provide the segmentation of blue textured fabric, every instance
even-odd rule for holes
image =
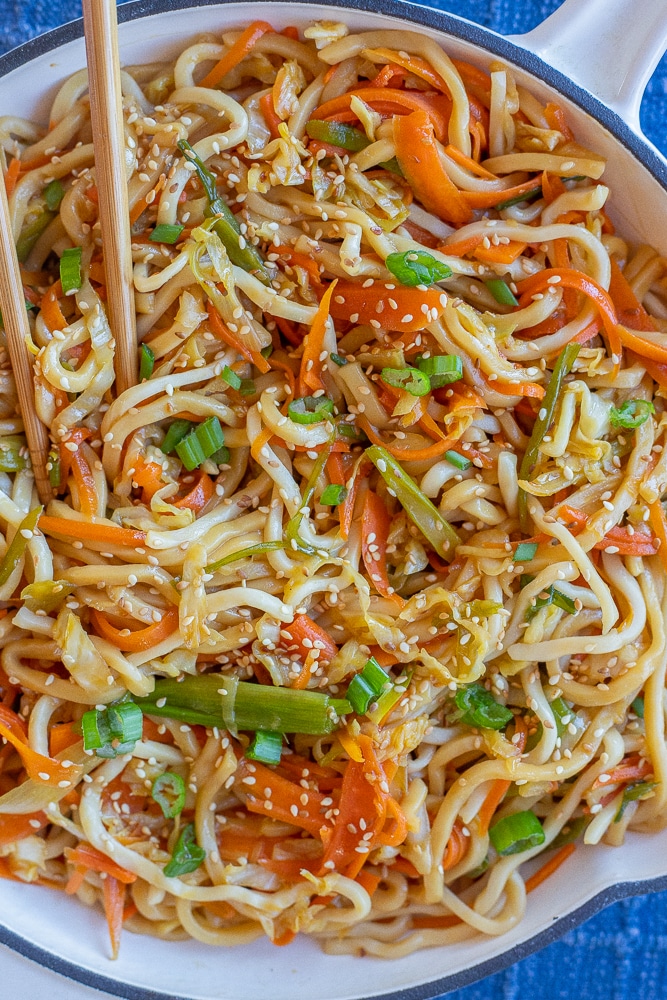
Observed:
[[[649,897],[621,901],[604,911],[544,950],[483,981],[449,995],[449,1000],[522,1000],[538,996],[543,1000],[627,1000],[632,996],[644,1000],[663,1000],[667,995],[667,893]],[[80,3],[72,0],[0,0],[0,51],[4,51],[34,36],[81,15]],[[560,0],[436,0],[430,5],[452,12],[503,33],[527,31],[558,7]],[[647,136],[667,155],[667,58],[663,58],[647,89],[642,108],[642,126]],[[659,0],[641,0],[653,3]]]

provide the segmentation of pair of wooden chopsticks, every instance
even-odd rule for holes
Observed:
[[[138,382],[138,364],[132,278],[131,241],[125,165],[125,149],[115,0],[83,0],[84,26],[89,77],[90,104],[104,263],[107,286],[109,318],[116,345],[116,389],[119,394]],[[47,470],[49,443],[47,431],[35,412],[32,360],[26,344],[31,340],[19,265],[16,253],[5,186],[0,177],[0,303],[10,359],[16,382],[19,408],[22,416],[36,484],[41,503],[46,504],[54,497]]]

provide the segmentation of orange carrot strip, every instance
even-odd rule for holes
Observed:
[[[48,821],[44,812],[36,812],[31,814],[13,815],[0,815],[0,848],[4,848],[37,832],[46,826]]]
[[[112,625],[104,615],[95,609],[91,609],[91,617],[97,632],[122,651],[128,651],[137,652],[144,651],[161,642],[174,632],[178,627],[178,608],[172,607],[163,612],[161,620],[146,627],[127,634],[123,634],[126,630],[121,630]]]
[[[599,777],[595,781],[592,786],[593,789],[609,785],[623,782],[632,781],[642,778],[653,771],[653,766],[650,761],[637,755],[633,755],[624,759],[620,764],[606,772],[610,780],[602,782]]]
[[[316,260],[303,253],[299,253],[289,246],[280,245],[271,247],[271,252],[287,258],[287,263],[291,265],[300,267],[307,271],[312,282],[321,286],[321,274]]]
[[[638,331],[654,331],[658,328],[652,318],[637,298],[631,286],[615,260],[611,257],[611,280],[609,290],[609,294],[617,313],[619,321],[624,325]]]
[[[320,660],[329,661],[338,653],[338,647],[329,635],[311,618],[307,614],[296,615],[292,622],[284,626],[284,631],[289,633],[292,642],[298,643],[305,655],[314,648],[320,648]],[[318,642],[318,646],[314,647],[314,642]],[[308,646],[303,642],[308,639]]]
[[[421,330],[440,317],[444,309],[442,292],[436,288],[421,289],[417,287],[398,286],[388,289],[384,282],[376,282],[366,287],[360,282],[341,280],[338,284],[337,291],[330,304],[331,314],[334,318],[364,324],[380,320],[385,328],[403,333]],[[397,308],[390,307],[388,303],[389,298],[396,303]],[[429,310],[424,313],[422,306]],[[378,308],[383,309],[380,314]]]
[[[207,302],[207,309],[211,331],[217,336],[230,346],[237,350],[247,360],[254,364],[263,373],[270,371],[270,366],[267,360],[258,352],[249,347],[239,338],[234,335],[228,328],[211,302]]]
[[[455,867],[463,858],[467,851],[469,840],[463,833],[463,825],[460,819],[457,818],[453,825],[451,833],[446,846],[442,862],[444,870],[448,871]]]
[[[0,736],[13,746],[19,755],[29,777],[33,780],[41,784],[57,785],[59,781],[66,781],[71,784],[72,775],[69,769],[65,768],[60,762],[37,752],[28,745],[24,726],[20,717],[5,705],[0,705]]]
[[[40,308],[43,319],[50,331],[63,330],[67,325],[67,321],[60,308],[58,300],[62,293],[61,281],[57,281],[46,291],[42,299]]]
[[[71,746],[81,741],[81,735],[75,732],[73,727],[74,723],[58,723],[53,726],[49,732],[49,752],[51,757],[55,757],[60,753],[67,749]]]
[[[456,147],[452,145],[447,145],[444,149],[445,153],[453,160],[460,165],[464,167],[477,176],[486,180],[497,181],[499,177],[489,171],[474,160],[463,153]]]
[[[287,929],[277,936],[271,939],[272,943],[276,946],[281,947],[289,945],[293,941],[296,936],[296,932],[290,929]]]
[[[419,112],[424,115],[431,125],[436,137],[441,141],[445,138],[447,129],[447,120],[434,100],[428,96],[414,90],[406,91],[382,88],[366,87],[351,91],[329,101],[317,108],[310,117],[317,120],[337,118],[343,113],[355,120],[357,116],[349,111],[351,98],[356,95],[375,110],[390,117],[409,117],[411,113]],[[437,101],[443,101],[439,95]]]
[[[487,191],[462,191],[461,195],[469,207],[477,209],[490,208],[540,187],[540,178],[533,178],[512,187]]]
[[[196,513],[200,512],[207,505],[214,493],[215,488],[210,476],[205,473],[201,473],[198,479],[187,494],[174,502],[174,506],[181,509],[189,509]]]
[[[364,888],[371,897],[377,889],[381,881],[382,881],[380,877],[362,869],[358,874],[355,881]]]
[[[137,878],[135,874],[125,869],[91,845],[81,841],[74,849],[65,849],[65,857],[72,865],[81,866],[89,870],[106,873],[124,884],[130,884],[135,882]]]
[[[480,261],[508,265],[514,262],[524,251],[527,245],[526,243],[515,241],[510,241],[509,243],[496,245],[492,243],[488,248],[482,244],[478,245],[475,250],[473,255]]]
[[[146,539],[146,533],[135,529],[129,529],[114,525],[46,515],[42,515],[38,523],[39,529],[49,535],[53,534],[62,536],[67,539],[73,538],[126,547],[142,546]]]
[[[396,156],[402,171],[416,197],[426,209],[433,212],[446,221],[455,225],[462,225],[472,220],[472,212],[462,192],[458,190],[447,174],[440,159],[433,124],[426,111],[416,111],[411,115],[394,117],[394,138],[396,146]]]
[[[83,451],[80,449],[75,452],[70,452],[72,473],[77,488],[80,511],[87,517],[92,518],[97,514],[98,500],[97,488],[92,471]]]
[[[273,98],[273,93],[269,91],[259,99],[259,108],[265,123],[270,133],[271,139],[276,139],[280,135],[278,127],[282,122],[282,120],[275,110]]]
[[[372,443],[386,448],[392,455],[400,461],[427,461],[443,454],[455,444],[458,438],[454,437],[445,438],[431,445],[417,449],[400,448],[393,442],[384,441],[365,417],[359,417],[359,424],[370,439]]]
[[[362,556],[365,568],[378,593],[385,597],[389,598],[402,607],[406,602],[390,587],[387,571],[387,542],[391,526],[391,519],[382,498],[368,489],[365,494],[362,518]]]
[[[161,480],[162,471],[162,467],[159,463],[153,462],[147,462],[143,458],[139,458],[134,472],[132,475],[132,482],[142,489],[142,502],[149,503],[157,491],[167,485]]]
[[[488,382],[489,388],[502,394],[513,396],[521,396],[542,399],[545,393],[545,389],[540,385],[536,383],[527,382],[515,383],[505,383],[498,381]]]
[[[312,790],[308,794],[308,801],[305,805],[301,800],[304,790],[302,786],[283,777],[269,768],[257,762],[251,764],[242,757],[236,772],[236,790],[246,798],[246,808],[253,813],[259,813],[304,829],[317,839],[321,839],[321,831],[327,824],[324,814],[328,808],[321,803],[324,796]],[[255,796],[254,787],[243,784],[243,777],[254,777],[258,794]],[[266,792],[267,787],[272,791],[270,797]]]
[[[301,390],[305,396],[308,390],[327,390],[321,376],[322,363],[320,357],[326,332],[332,295],[337,284],[335,279],[327,288],[320,302],[311,327],[304,340],[304,350],[302,355],[299,379]]]
[[[126,885],[109,875],[102,882],[103,903],[109,931],[112,956],[113,960],[118,957],[125,910]]]
[[[573,139],[573,135],[567,123],[564,112],[560,106],[554,103],[548,103],[544,109],[545,116],[551,128],[557,131],[560,131],[566,140],[570,141]]]
[[[529,893],[535,889],[560,867],[575,850],[576,846],[573,842],[565,845],[543,866],[525,881],[525,887],[526,893]]]
[[[657,539],[661,542],[658,551],[662,565],[667,571],[667,522],[662,504],[658,498],[654,503],[648,504],[649,514],[649,521]]]
[[[21,170],[21,162],[19,158],[15,157],[6,170],[4,178],[6,192],[8,199],[13,192],[19,177]]]
[[[238,65],[250,52],[257,42],[265,33],[274,31],[271,25],[266,22],[258,20],[249,25],[242,33],[239,38],[222,57],[218,62],[200,82],[198,86],[206,88],[214,88],[227,73]]]

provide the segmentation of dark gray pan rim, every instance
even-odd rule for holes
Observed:
[[[373,11],[446,33],[475,45],[492,55],[500,56],[522,68],[571,100],[599,122],[637,158],[667,192],[667,163],[617,115],[592,95],[537,57],[509,41],[478,25],[463,21],[447,13],[401,0],[374,0]],[[609,905],[621,899],[667,890],[667,875],[650,880],[623,882],[607,888],[573,911],[561,917],[555,917],[551,926],[504,953],[461,972],[412,988],[380,994],[365,1000],[427,1000],[461,988],[502,970],[553,942]],[[144,989],[92,971],[45,950],[0,923],[0,943],[52,971],[90,987],[129,1000],[189,1000],[188,997]],[[82,36],[84,23],[79,19],[47,32],[0,57],[0,78],[26,63]],[[131,0],[118,6],[118,18],[121,23],[168,11],[238,2],[238,0]],[[313,5],[368,12],[368,0],[309,0]]]

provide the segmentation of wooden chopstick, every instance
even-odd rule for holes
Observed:
[[[138,358],[132,272],[131,240],[127,185],[125,173],[125,151],[116,8],[115,0],[83,0],[84,27],[89,79],[90,106],[104,263],[107,286],[107,299],[110,323],[115,342],[116,389],[119,394],[138,382]]]
[[[17,389],[19,410],[22,417],[36,485],[41,504],[47,505],[54,497],[46,468],[50,444],[47,430],[37,415],[35,408],[35,395],[32,360],[27,347],[26,338],[31,339],[31,333],[12,229],[5,186],[0,170],[0,305],[7,341],[7,345]]]

